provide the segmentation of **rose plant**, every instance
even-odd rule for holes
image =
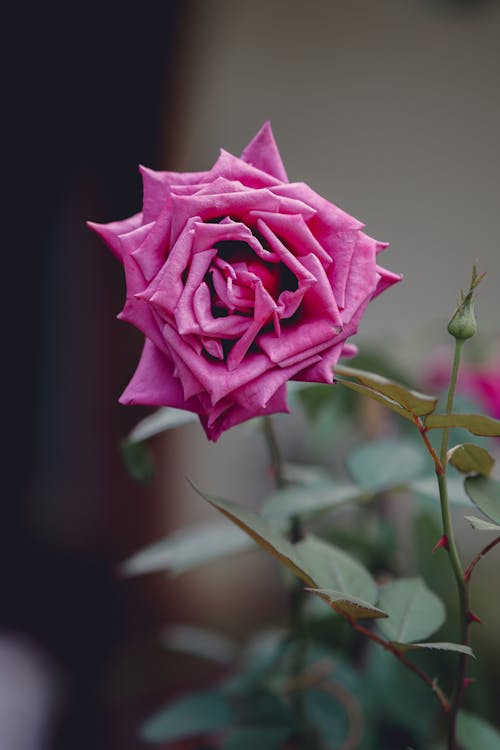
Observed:
[[[143,211],[123,221],[103,225],[91,224],[124,264],[127,284],[127,300],[120,317],[140,329],[146,338],[138,369],[120,399],[123,404],[166,405],[197,413],[209,438],[215,441],[224,430],[255,416],[287,411],[286,384],[290,380],[331,383],[338,357],[352,355],[355,350],[346,340],[356,332],[367,303],[401,278],[377,264],[377,254],[387,246],[364,234],[361,223],[314,192],[307,184],[289,183],[269,123],[265,124],[238,158],[223,150],[210,171],[193,173],[157,172],[141,167],[144,188]]]
[[[122,403],[165,406],[141,422],[127,439],[129,449],[158,433],[186,422],[185,412],[198,415],[208,438],[214,441],[227,429],[256,416],[267,442],[276,489],[257,513],[231,501],[198,491],[225,518],[223,526],[209,524],[181,530],[134,555],[120,567],[125,575],[164,570],[181,573],[211,559],[233,554],[256,542],[296,576],[290,592],[290,627],[269,652],[245,659],[215,686],[171,702],[146,721],[140,733],[147,742],[193,741],[193,746],[239,750],[258,747],[274,750],[374,749],[389,746],[385,724],[396,717],[405,731],[404,746],[437,750],[492,750],[500,746],[500,734],[488,722],[463,710],[464,693],[471,683],[471,627],[480,620],[471,605],[471,579],[479,561],[500,543],[500,482],[492,476],[494,460],[488,451],[487,439],[500,436],[500,420],[490,416],[454,412],[455,389],[461,383],[460,364],[463,345],[475,333],[474,298],[481,279],[474,267],[471,282],[448,326],[456,347],[448,375],[446,406],[440,414],[437,398],[384,375],[339,363],[339,357],[355,354],[350,341],[369,302],[401,277],[377,265],[377,253],[387,246],[368,237],[357,221],[301,183],[289,183],[268,123],[237,158],[223,151],[211,170],[199,173],[154,172],[143,168],[144,195],[142,212],[123,221],[93,226],[124,264],[128,296],[120,317],[138,327],[146,337],[140,365],[121,398]],[[329,399],[334,392],[362,394],[412,426],[412,440],[395,426],[396,439],[382,436],[354,447],[344,457],[350,481],[329,476],[319,467],[294,467],[284,462],[270,415],[287,410],[287,382],[296,380],[299,399],[323,383]],[[428,576],[404,577],[396,568],[391,550],[380,544],[380,537],[392,533],[386,512],[378,512],[393,490],[433,501],[438,511],[437,541],[426,534],[422,551],[438,565],[447,555],[449,580],[438,597],[435,567]],[[495,535],[465,566],[462,562],[451,509],[450,468],[464,479],[457,502],[474,503],[474,515],[465,516],[476,531]],[[355,542],[348,550],[331,515],[349,503],[355,516]],[[386,656],[412,673],[425,693],[407,692],[406,684],[392,675]],[[457,613],[454,633],[437,641],[427,639],[447,625],[443,600]],[[455,427],[471,432],[474,442],[450,445]],[[327,635],[316,635],[317,604],[327,617]],[[212,635],[208,640],[224,658],[233,650]],[[444,653],[448,668],[418,659]],[[207,639],[201,638],[199,654],[207,655]],[[196,631],[187,630],[195,654]],[[319,533],[312,520],[324,516]],[[454,581],[454,601],[449,601],[450,581]],[[341,646],[356,657],[350,663]],[[363,549],[366,565],[355,554]],[[345,625],[353,640],[340,633]]]

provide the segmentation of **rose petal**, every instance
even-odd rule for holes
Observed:
[[[126,219],[104,224],[87,221],[87,226],[101,237],[118,259],[122,260],[122,249],[119,237],[139,227],[143,222],[143,218],[142,211]]]
[[[171,325],[166,324],[163,330],[164,337],[170,347],[184,362],[204,387],[210,397],[212,406],[229,394],[247,383],[259,377],[274,365],[265,354],[249,354],[235,371],[230,373],[225,363],[207,361],[203,356],[199,356],[179,335]]]
[[[266,121],[262,127],[245,148],[241,155],[241,159],[245,162],[285,182],[289,182],[287,176],[269,121]]]
[[[192,405],[187,406],[183,394],[180,382],[173,374],[174,367],[170,358],[162,352],[150,341],[146,339],[140,360],[134,375],[119,400],[123,404],[162,405],[178,408],[186,408],[193,411]]]

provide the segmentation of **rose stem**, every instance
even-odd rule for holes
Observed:
[[[297,642],[292,670],[293,677],[300,677],[305,668],[307,652],[307,645],[303,634],[304,626],[302,611],[304,596],[302,581],[296,580],[292,585],[290,593],[290,629]],[[263,430],[267,445],[271,463],[271,469],[276,486],[281,489],[287,485],[284,469],[284,461],[271,417],[266,415],[263,419]],[[302,728],[302,734],[303,750],[314,750],[315,745],[312,733],[307,720],[303,689],[299,689],[294,694],[294,709]],[[303,530],[299,515],[292,515],[290,523],[290,541],[295,544],[303,538]]]
[[[468,645],[470,623],[468,619],[469,605],[469,595],[455,539],[449,504],[446,473],[447,467],[448,435],[448,428],[443,428],[440,455],[441,469],[436,468],[436,472],[439,489],[443,530],[448,543],[448,550],[450,562],[456,583],[459,601],[461,629],[461,640],[464,645]],[[467,654],[459,654],[457,675],[450,707],[448,730],[448,750],[456,750],[456,724],[462,696],[467,660]],[[447,415],[452,413],[454,397],[460,362],[463,340],[455,338],[455,349],[449,384],[446,408]]]
[[[473,559],[465,571],[464,576],[465,582],[468,583],[470,582],[471,575],[477,563],[492,549],[498,544],[500,543],[500,535],[482,549]]]

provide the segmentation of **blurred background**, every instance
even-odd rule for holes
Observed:
[[[135,727],[173,688],[176,663],[153,639],[167,621],[208,621],[241,633],[268,612],[276,579],[266,577],[263,603],[251,595],[263,586],[247,574],[244,604],[235,615],[223,613],[224,593],[214,591],[215,572],[179,583],[158,575],[122,582],[114,574],[118,563],[166,531],[209,514],[185,484],[185,473],[208,491],[256,505],[267,489],[271,478],[253,482],[265,463],[264,445],[243,426],[209,446],[197,424],[183,428],[152,446],[162,468],[148,487],[135,484],[123,469],[118,443],[148,410],[120,407],[116,401],[134,371],[142,336],[115,319],[124,299],[123,269],[84,225],[85,219],[108,222],[138,211],[141,198],[137,164],[182,171],[209,169],[222,147],[237,155],[266,119],[270,119],[290,180],[301,180],[367,224],[367,233],[391,243],[382,262],[406,280],[374,303],[360,330],[357,344],[384,349],[416,374],[432,346],[446,342],[445,325],[475,261],[488,275],[479,292],[480,343],[500,335],[500,255],[497,226],[500,198],[500,95],[500,4],[492,0],[312,0],[186,0],[150,5],[143,10],[77,4],[59,14],[42,7],[9,11],[7,22],[5,174],[10,203],[4,218],[7,297],[4,346],[8,382],[4,400],[7,480],[1,528],[0,606],[1,704],[13,680],[33,686],[39,729],[17,722],[27,736],[9,740],[8,748],[95,748],[140,750]],[[253,556],[241,566],[266,576],[272,565]],[[288,421],[281,429],[289,450],[298,450]],[[5,728],[9,711],[0,714],[0,738]],[[49,715],[46,746],[40,741]]]

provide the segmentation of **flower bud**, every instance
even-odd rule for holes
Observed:
[[[486,274],[478,275],[474,264],[469,291],[465,296],[462,290],[458,307],[451,319],[448,325],[448,331],[456,340],[465,340],[471,338],[476,332],[477,328],[474,310],[474,291]]]

